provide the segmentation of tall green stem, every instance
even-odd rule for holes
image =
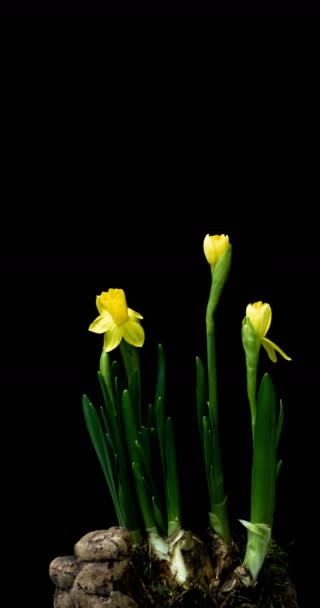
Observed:
[[[215,334],[214,320],[210,305],[210,298],[207,309],[206,321],[207,349],[208,382],[210,423],[211,421],[212,423],[211,416],[213,416],[217,428],[218,426],[218,409],[217,386],[216,361]]]
[[[254,440],[254,436],[256,417],[256,390],[258,366],[259,359],[260,341],[249,319],[245,318],[242,325],[242,341],[245,353],[246,365],[247,387],[247,394],[250,407],[252,432],[252,436]]]

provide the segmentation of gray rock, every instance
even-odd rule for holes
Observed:
[[[134,600],[128,596],[120,592],[116,591],[111,592],[110,596],[107,598],[100,597],[96,595],[86,593],[79,589],[73,589],[72,594],[73,602],[73,608],[138,608],[138,606]]]
[[[131,543],[130,534],[127,529],[115,526],[105,530],[97,530],[89,533],[84,536],[76,543],[74,548],[75,554],[80,561],[92,561],[115,560],[120,560],[129,557],[131,552]]]
[[[74,608],[74,606],[71,594],[69,591],[59,590],[61,589],[56,589],[53,600],[53,608]]]
[[[109,608],[138,608],[138,604],[129,596],[124,594],[119,591],[112,591],[109,597],[104,605]],[[98,604],[97,607],[98,608]]]
[[[71,588],[73,584],[75,578],[79,571],[79,567],[74,556],[56,557],[50,564],[49,569],[49,574],[52,581],[59,589],[63,590],[67,590]]]
[[[80,571],[74,581],[74,589],[80,589],[85,592],[91,594],[96,594],[104,596],[108,596],[113,589],[113,584],[110,580],[110,576],[108,563],[92,562],[94,563],[89,563],[83,564]]]

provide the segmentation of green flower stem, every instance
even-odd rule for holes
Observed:
[[[214,320],[210,308],[210,298],[207,310],[206,323],[207,345],[208,384],[209,402],[210,422],[213,415],[216,426],[218,426],[218,410],[217,387],[216,362]]]
[[[125,340],[121,340],[120,345],[120,350],[124,365],[127,377],[128,385],[131,395],[136,418],[136,422],[139,427],[142,425],[141,400],[141,382],[140,361],[138,349],[128,344]]]
[[[203,416],[203,435],[200,430],[200,436],[203,440],[204,455],[211,510],[209,517],[210,524],[213,528],[226,542],[230,542],[230,534],[224,487],[224,481],[218,434],[218,406],[216,360],[215,329],[214,315],[224,285],[229,273],[231,261],[231,247],[229,247],[211,270],[212,282],[206,312],[207,363],[208,379],[208,397],[209,421]],[[198,371],[197,375],[198,385],[197,401],[198,407],[198,424],[202,415],[199,411],[203,410],[202,370],[198,362]]]
[[[254,435],[256,418],[256,393],[257,377],[259,358],[259,354],[261,343],[249,319],[245,318],[242,325],[242,342],[245,353],[247,382],[247,394],[250,407],[252,432],[253,439]]]
[[[110,362],[109,357],[109,353],[102,350],[100,358],[99,369],[100,373],[103,378],[108,390],[112,405],[114,413],[116,415],[116,403],[114,393],[114,389],[111,372]]]

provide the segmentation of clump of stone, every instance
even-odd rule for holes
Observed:
[[[56,587],[53,600],[53,608],[138,608],[138,604],[127,592],[134,587],[134,574],[131,568],[130,560],[132,549],[129,531],[117,526],[104,530],[98,530],[90,532],[84,536],[75,544],[73,556],[58,557],[51,562],[49,569],[50,578]]]

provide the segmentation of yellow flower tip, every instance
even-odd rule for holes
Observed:
[[[110,314],[117,325],[121,325],[128,320],[128,309],[126,301],[125,292],[121,289],[114,289],[110,288],[107,292],[102,292],[100,296],[97,296],[97,305],[100,304],[100,306]]]
[[[208,262],[212,266],[214,266],[228,248],[230,244],[228,235],[215,235],[211,236],[207,234],[204,239],[203,246],[205,256]]]

